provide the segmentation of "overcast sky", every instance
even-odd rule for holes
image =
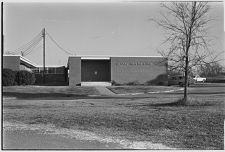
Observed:
[[[162,30],[154,23],[148,20],[151,18],[158,18],[161,11],[165,11],[160,8],[160,2],[118,2],[116,3],[4,3],[4,24],[5,46],[5,51],[13,51],[30,41],[34,37],[45,27],[47,32],[56,40],[58,44],[71,53],[78,55],[101,55],[144,56],[152,56],[159,55],[157,50],[164,39]],[[211,9],[209,13],[210,16],[216,19],[211,26],[212,28],[208,31],[210,36],[214,38],[213,48],[215,52],[219,52],[224,51],[224,21],[223,2],[210,2]],[[66,65],[68,60],[69,55],[61,51],[47,36],[46,41],[46,65]],[[33,52],[25,57],[37,64],[42,66],[42,44],[40,43],[33,51]]]

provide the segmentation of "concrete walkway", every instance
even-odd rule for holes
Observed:
[[[161,93],[167,93],[181,91],[183,90],[183,88],[179,89],[175,89],[164,91],[148,92],[143,92],[133,93],[117,94],[111,91],[111,90],[104,86],[95,86],[95,87],[100,94],[104,96],[130,96],[143,95],[147,95]]]
[[[95,86],[95,87],[97,90],[97,92],[98,90],[100,94],[103,95],[109,96],[113,96],[118,95],[114,93],[104,86]]]

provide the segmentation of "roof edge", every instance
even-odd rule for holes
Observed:
[[[160,56],[124,56],[114,55],[110,56],[109,54],[109,56],[105,55],[74,55],[76,56],[72,55],[68,57],[74,57],[89,58],[94,58],[92,59],[99,58],[103,58],[118,57],[155,57],[164,58],[166,57]]]

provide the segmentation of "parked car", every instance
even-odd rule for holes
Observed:
[[[193,78],[195,81],[196,82],[205,82],[206,80],[206,78],[202,77],[201,77],[198,75],[197,75]]]
[[[168,86],[173,85],[175,85],[184,86],[185,82],[185,77],[182,75],[177,75],[173,76],[169,76],[168,81]],[[194,84],[194,79],[190,77],[188,77],[188,87],[190,84]]]

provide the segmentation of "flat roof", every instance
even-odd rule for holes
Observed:
[[[65,67],[65,65],[48,65],[50,66],[45,66],[45,68],[54,68]],[[43,65],[39,65],[35,68],[43,68]]]
[[[110,57],[96,56],[95,57],[91,56],[84,56],[80,58],[83,60],[110,60]]]
[[[146,57],[150,57],[163,58],[163,56],[121,56],[117,55],[119,56],[114,55],[110,56],[106,56],[102,55],[103,56],[99,55],[76,55],[74,56],[68,56],[71,57],[81,57],[81,59],[92,60],[108,60],[112,57],[119,57],[117,58],[122,57],[131,57],[129,58],[136,57],[141,57],[139,58]]]

